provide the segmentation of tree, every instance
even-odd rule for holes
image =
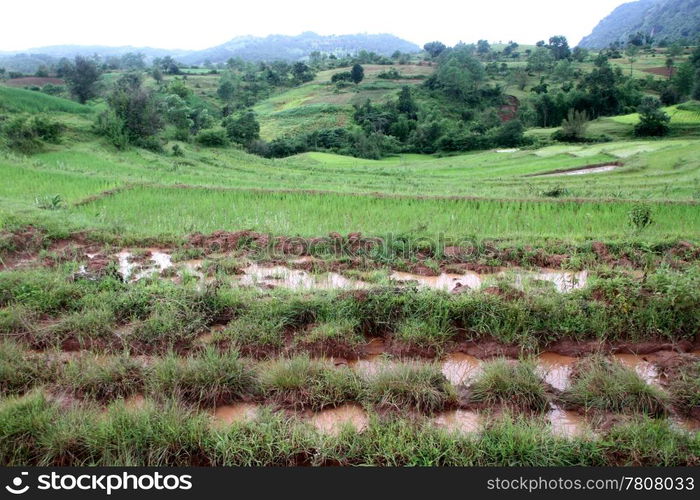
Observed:
[[[223,124],[229,139],[238,144],[246,145],[251,143],[259,138],[260,126],[256,118],[255,113],[250,110],[235,117],[229,117],[225,119]]]
[[[472,97],[485,77],[485,71],[482,63],[473,56],[473,47],[462,44],[456,46],[442,58],[434,76],[435,82],[454,98],[462,100],[466,100]]]
[[[122,68],[131,71],[142,70],[146,68],[145,59],[145,55],[141,53],[134,53],[131,52],[124,54],[121,58],[120,64]]]
[[[90,59],[80,56],[76,56],[73,63],[67,73],[66,78],[72,95],[77,98],[79,102],[83,104],[97,95],[97,83],[101,75],[101,71],[97,63],[94,59]]]
[[[637,56],[639,52],[639,47],[633,44],[629,44],[625,51],[626,54],[630,63],[630,76],[633,72],[633,65],[636,60]]]
[[[672,57],[668,57],[666,60],[665,65],[668,71],[668,77],[669,81],[672,77],[675,64],[675,63],[674,59]]]
[[[568,44],[567,38],[564,36],[554,36],[549,39],[549,43],[548,47],[552,53],[553,58],[556,60],[569,59],[571,56],[571,51]]]
[[[577,62],[583,62],[587,59],[589,54],[587,49],[576,46],[573,50],[572,54],[572,58]]]
[[[159,132],[163,125],[160,112],[157,108],[155,100],[151,91],[142,87],[142,76],[133,72],[122,76],[116,83],[113,91],[107,101],[116,118],[120,121],[124,131],[130,143],[144,145]]]
[[[303,83],[308,82],[314,79],[314,73],[309,66],[302,62],[296,62],[292,67],[292,74],[294,78],[297,83]]]
[[[425,44],[423,48],[432,58],[438,57],[446,48],[445,44],[441,42],[437,41],[433,41]]]
[[[491,47],[488,41],[486,40],[479,40],[477,43],[477,52],[480,56],[484,56],[490,52],[491,51]]]
[[[404,85],[401,90],[398,98],[397,107],[397,111],[407,116],[412,119],[415,119],[417,110],[417,107],[412,95],[410,87]]]
[[[359,64],[354,64],[351,70],[351,76],[352,80],[355,84],[359,84],[364,78],[364,68]]]
[[[573,109],[570,109],[566,118],[562,120],[561,129],[555,133],[554,138],[557,140],[573,142],[578,142],[584,140],[588,124],[588,116],[585,110],[583,111],[577,111]]]
[[[634,130],[635,136],[663,136],[667,134],[669,130],[670,117],[662,110],[660,101],[654,97],[645,96],[638,108],[638,112],[640,116],[640,122],[635,126]]]
[[[236,88],[232,81],[228,79],[224,79],[220,84],[217,90],[217,95],[222,101],[227,102],[231,101],[234,97]]]
[[[528,64],[527,66],[528,70],[533,71],[540,74],[550,68],[554,61],[551,51],[540,47],[535,50],[528,58]]]

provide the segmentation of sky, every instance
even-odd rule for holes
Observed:
[[[0,51],[14,51],[37,47],[66,44],[150,47],[172,49],[202,49],[221,44],[237,36],[279,34],[295,35],[305,31],[313,31],[323,35],[358,33],[391,33],[421,45],[428,41],[439,40],[449,45],[462,41],[469,44],[483,38],[492,42],[512,40],[527,44],[556,35],[565,35],[573,47],[603,18],[625,0],[587,0],[583,2],[568,0],[504,0],[496,1],[446,0],[439,1],[353,0],[349,2],[333,2],[329,0],[259,0],[255,1],[187,0],[122,0],[111,2],[96,0],[32,0],[28,1],[4,1],[0,16]]]

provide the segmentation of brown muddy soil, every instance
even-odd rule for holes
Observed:
[[[219,253],[231,253],[254,260],[259,264],[285,264],[292,268],[312,272],[340,272],[351,269],[366,270],[387,266],[372,259],[372,250],[384,244],[382,239],[351,232],[345,236],[332,232],[327,237],[310,238],[275,236],[247,230],[238,232],[217,231],[208,235],[197,233],[188,236],[181,249],[200,249],[207,255]],[[557,270],[566,264],[571,255],[528,246],[500,248],[487,244],[480,247],[447,245],[441,253],[424,249],[414,255],[396,258],[390,262],[394,270],[426,277],[437,277],[443,274],[465,275],[471,272],[491,274],[505,268],[522,266]],[[112,249],[93,239],[89,233],[79,232],[61,240],[48,240],[44,231],[32,225],[12,232],[0,232],[0,270],[36,266],[50,266],[57,262],[73,260],[86,260],[86,254],[102,254],[106,256],[130,250],[122,248]],[[615,255],[603,242],[593,242],[591,246],[593,256],[598,264],[639,270],[648,264],[641,250],[630,250]],[[657,262],[664,261],[676,268],[700,259],[700,247],[687,242],[680,242],[654,257]],[[146,242],[158,252],[169,254],[176,249],[172,246],[158,248],[157,243]],[[46,249],[52,256],[41,262],[37,261],[39,252]],[[423,263],[427,258],[436,263],[428,267]],[[488,262],[500,262],[500,267],[484,264]],[[317,252],[324,259],[310,259]],[[288,257],[297,257],[291,263]]]

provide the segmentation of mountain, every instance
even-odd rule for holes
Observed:
[[[272,35],[263,38],[248,36],[235,38],[224,44],[204,50],[191,53],[179,59],[183,62],[189,64],[198,64],[208,60],[213,63],[224,62],[232,57],[239,57],[245,60],[257,61],[278,59],[292,61],[308,57],[312,52],[317,51],[339,55],[358,52],[362,50],[388,56],[397,50],[404,52],[416,52],[420,50],[417,45],[390,34],[362,34],[322,36],[312,32],[306,32],[296,36]]]
[[[62,57],[72,58],[77,55],[91,56],[96,54],[103,58],[123,55],[130,52],[144,54],[147,60],[168,55],[185,64],[201,64],[207,61],[214,63],[224,62],[233,56],[252,61],[277,60],[295,61],[309,56],[312,52],[317,51],[339,55],[349,53],[353,54],[362,50],[388,56],[397,50],[404,52],[416,52],[420,50],[417,45],[390,34],[360,34],[323,36],[312,32],[306,32],[296,36],[272,35],[265,37],[244,36],[235,38],[222,45],[198,51],[174,50],[128,46],[118,47],[65,45],[44,47],[14,52],[0,52],[0,68],[28,73],[34,73],[40,66],[55,64]]]
[[[639,33],[653,36],[656,41],[666,40],[670,42],[681,40],[693,42],[700,37],[700,0],[641,0],[621,5],[605,18],[593,29],[592,33],[581,40],[579,46],[587,48],[604,48],[617,41],[626,42],[630,36]]]

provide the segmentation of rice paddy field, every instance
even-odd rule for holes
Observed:
[[[401,155],[373,161],[315,152],[278,160],[263,159],[232,148],[204,148],[179,142],[183,157],[132,148],[118,153],[90,131],[99,106],[85,106],[24,90],[0,87],[0,113],[47,113],[67,125],[65,138],[30,156],[0,150],[0,465],[162,465],[583,466],[697,466],[700,455],[700,141],[693,113],[680,109],[671,124],[684,133],[660,140],[632,140],[633,115],[614,117],[598,124],[620,132],[612,142],[580,145],[541,143],[528,149],[491,150],[451,156]],[[327,76],[257,106],[269,136],[324,108],[336,120],[354,100],[377,90],[370,67],[368,86],[357,95],[318,95]],[[401,73],[428,74],[428,67],[407,65]]]

